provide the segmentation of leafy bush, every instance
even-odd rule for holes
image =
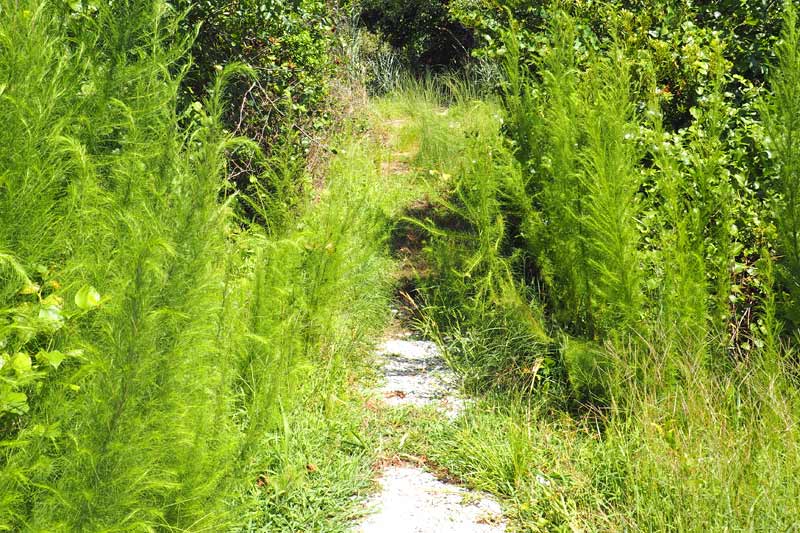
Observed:
[[[210,0],[193,3],[182,0],[176,5],[189,11],[182,21],[183,32],[191,34],[191,28],[200,27],[191,49],[193,62],[185,81],[188,91],[198,99],[213,81],[217,67],[232,63],[245,63],[257,72],[253,81],[244,81],[237,85],[231,99],[234,105],[227,111],[225,119],[228,125],[239,125],[249,137],[256,137],[255,133],[265,129],[260,119],[271,118],[267,131],[280,122],[280,113],[301,117],[317,111],[327,94],[327,78],[331,73],[332,61],[328,53],[334,30],[327,4],[318,0],[296,0],[263,2],[254,0],[240,2],[233,8],[226,2]],[[265,103],[270,115],[250,115],[261,112],[260,105]]]
[[[248,0],[232,3],[225,0],[178,0],[175,5],[186,12],[179,25],[182,35],[195,35],[190,51],[191,61],[183,79],[182,104],[187,105],[201,101],[211,87],[219,69],[231,63],[244,63],[255,73],[251,78],[232,81],[228,90],[228,104],[222,114],[222,122],[228,130],[255,141],[264,154],[294,162],[298,171],[291,179],[295,197],[302,186],[303,165],[316,137],[329,122],[333,108],[329,98],[330,80],[336,70],[331,52],[335,35],[332,6],[321,0],[282,0],[272,1]],[[233,187],[257,203],[259,190],[274,192],[269,166],[273,161],[266,162],[251,151],[240,151],[229,156],[229,179]],[[258,218],[248,202],[239,207],[244,220]]]
[[[580,54],[601,49],[608,38],[616,34],[624,37],[626,47],[652,56],[655,79],[671,97],[665,104],[666,119],[673,128],[684,126],[690,121],[689,112],[702,96],[706,83],[708,57],[703,49],[714,36],[724,39],[731,66],[731,86],[740,100],[748,100],[753,85],[761,86],[766,78],[773,46],[779,35],[781,24],[781,3],[746,0],[720,0],[698,3],[688,1],[644,0],[619,0],[601,5],[593,2],[499,3],[475,2],[471,0],[455,0],[447,5],[453,17],[475,33],[477,46],[474,54],[500,60],[509,52],[503,35],[512,22],[515,26],[515,32],[525,64],[535,63],[538,55],[547,50],[547,29],[558,10],[564,10],[573,17],[576,25],[575,45]]]

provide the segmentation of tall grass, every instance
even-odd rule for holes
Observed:
[[[10,125],[1,132],[0,225],[2,408],[0,415],[0,529],[58,531],[218,531],[245,526],[266,497],[256,484],[267,468],[264,448],[301,417],[328,417],[317,411],[342,393],[349,369],[384,318],[387,263],[384,253],[389,200],[369,187],[375,168],[367,147],[347,147],[354,155],[333,164],[331,183],[312,195],[286,199],[291,209],[269,197],[263,215],[277,219],[270,229],[241,229],[225,182],[226,153],[253,146],[228,134],[220,125],[226,81],[249,72],[233,65],[220,73],[207,98],[180,110],[178,93],[190,42],[178,32],[180,17],[162,0],[103,3],[74,14],[51,2],[24,0],[0,6],[0,109]],[[274,165],[264,178],[287,183],[296,167]],[[277,458],[289,456],[287,448],[276,449]]]
[[[368,349],[371,338],[381,331],[388,317],[388,300],[391,287],[388,276],[391,264],[386,254],[388,218],[394,199],[389,187],[382,187],[372,157],[373,145],[344,141],[327,171],[326,186],[317,192],[317,197],[304,199],[291,227],[278,235],[254,234],[245,237],[243,244],[253,276],[244,279],[234,300],[248,304],[248,333],[233,344],[244,354],[239,364],[240,416],[246,424],[239,449],[245,470],[244,479],[260,480],[261,488],[253,486],[247,495],[246,530],[312,530],[339,527],[351,516],[352,492],[368,483],[371,450],[352,448],[354,424],[357,430],[361,421],[351,419],[360,412],[348,402],[353,394],[346,385],[360,375],[361,355]]]

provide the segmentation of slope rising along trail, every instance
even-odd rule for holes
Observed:
[[[356,533],[449,533],[487,533],[504,532],[506,528],[500,504],[488,494],[477,492],[441,479],[421,466],[425,460],[413,461],[413,456],[406,459],[388,458],[379,475],[379,491],[366,502],[365,517],[355,528]],[[458,395],[456,377],[448,367],[435,343],[415,338],[414,334],[403,327],[398,320],[376,352],[376,361],[381,368],[382,378],[379,388],[372,392],[377,402],[387,409],[410,410],[409,416],[414,416],[414,410],[433,408],[445,419],[451,422],[458,416],[468,401]],[[409,124],[400,118],[385,122],[389,145],[396,149],[390,153],[390,160],[382,165],[382,172],[399,177],[409,174],[411,152],[399,149],[395,142]],[[404,256],[400,276],[407,276],[414,268],[414,253],[404,247],[399,252]]]

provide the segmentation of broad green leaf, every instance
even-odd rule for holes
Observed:
[[[18,414],[22,414],[28,411],[27,398],[26,393],[10,391],[3,392],[0,392],[0,414],[8,412]]]
[[[45,364],[47,364],[57,369],[63,361],[67,356],[59,351],[41,351],[36,355],[37,360]]]
[[[15,370],[17,374],[25,374],[30,372],[32,368],[32,362],[30,356],[27,354],[21,352],[14,355],[11,360],[11,367]]]
[[[93,286],[87,285],[79,290],[75,295],[74,301],[75,301],[76,306],[83,310],[87,310],[98,306],[101,298],[99,293]]]

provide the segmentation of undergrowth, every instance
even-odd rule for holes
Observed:
[[[797,527],[800,468],[797,383],[798,265],[798,21],[791,1],[783,9],[784,29],[764,91],[753,89],[738,108],[742,87],[719,34],[698,30],[690,48],[698,65],[683,123],[675,126],[671,91],[659,83],[655,52],[629,47],[625,14],[606,23],[607,40],[593,39],[570,15],[550,6],[535,52],[513,30],[502,37],[500,94],[493,94],[488,80],[445,76],[402,80],[394,62],[372,73],[385,96],[371,110],[393,131],[388,154],[379,129],[353,119],[317,149],[327,155],[324,178],[309,175],[297,153],[298,132],[264,156],[253,141],[235,137],[223,127],[226,87],[253,79],[252,69],[235,63],[202,75],[213,81],[203,100],[183,93],[195,36],[183,14],[162,0],[66,3],[43,0],[0,0],[0,230],[0,531],[345,531],[357,514],[358,496],[369,488],[372,464],[387,453],[424,457],[451,476],[499,495],[518,530],[786,531]],[[405,282],[420,329],[435,339],[477,400],[452,425],[430,411],[383,412],[370,407],[358,390],[372,372],[364,356],[387,321],[393,279],[387,239],[400,226],[418,273]],[[234,184],[227,172],[231,158],[248,160],[248,183]],[[351,46],[354,77],[371,59]]]
[[[575,47],[576,29],[568,14],[553,12],[545,45],[533,63],[520,64],[512,33],[507,36],[505,64],[506,81],[501,98],[461,91],[453,83],[424,83],[397,96],[410,108],[409,144],[420,146],[415,164],[436,192],[430,208],[415,219],[424,234],[426,271],[417,278],[422,310],[419,327],[438,341],[470,391],[480,393],[478,402],[451,426],[435,416],[416,418],[403,446],[474,486],[502,496],[517,528],[527,531],[577,530],[758,531],[792,530],[800,521],[793,503],[797,498],[798,454],[795,332],[791,250],[794,161],[791,151],[795,87],[788,84],[798,69],[795,14],[787,3],[784,30],[772,76],[774,94],[764,96],[761,111],[764,129],[752,122],[745,127],[733,111],[724,43],[711,39],[708,44],[708,82],[686,129],[670,130],[662,116],[665,95],[654,82],[649,57],[625,48],[625,39],[612,39],[599,52],[583,53]],[[744,159],[744,145],[767,147],[772,162],[764,169]],[[774,183],[775,189],[754,196],[750,188]]]
[[[207,98],[182,109],[180,89],[192,36],[180,32],[182,16],[163,1],[94,3],[78,12],[59,3],[35,0],[0,4],[0,110],[7,123],[0,133],[0,496],[0,531],[106,531],[343,530],[358,491],[366,484],[373,452],[359,427],[360,399],[352,388],[366,371],[360,360],[387,318],[391,263],[386,244],[400,183],[379,184],[375,146],[357,131],[329,142],[339,155],[330,159],[326,180],[315,188],[289,185],[310,182],[302,167],[262,157],[253,142],[234,137],[221,126],[227,84],[253,75],[249,68],[232,64],[219,72]],[[260,196],[248,197],[249,207],[271,223],[265,228],[236,217],[238,199],[225,176],[230,154],[245,153],[261,164]]]

